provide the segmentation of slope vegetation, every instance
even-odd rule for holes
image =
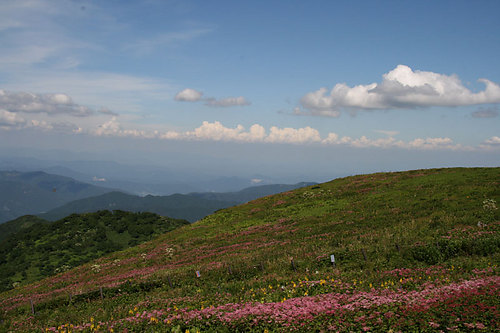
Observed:
[[[260,331],[450,331],[499,330],[498,310],[500,246],[499,228],[500,168],[456,168],[373,174],[345,178],[267,197],[217,212],[196,223],[179,228],[152,241],[108,256],[32,285],[20,287],[0,295],[5,329],[52,330],[149,331],[180,332],[211,331],[215,332]],[[32,316],[31,299],[36,316]]]
[[[4,241],[0,243],[0,291],[7,290],[18,285],[69,270],[69,269],[112,252],[134,246],[180,226],[188,224],[186,220],[178,220],[162,217],[152,213],[133,213],[118,211],[99,211],[101,212],[78,215],[74,214],[53,223],[45,223],[35,222],[30,226],[6,237]],[[28,225],[32,220],[28,218]]]
[[[37,223],[50,223],[50,222],[39,217],[32,215],[24,215],[13,220],[0,224],[0,243],[5,239],[12,234],[16,233],[24,229],[26,229]]]

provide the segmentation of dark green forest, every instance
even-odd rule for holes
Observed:
[[[32,282],[62,272],[112,252],[122,250],[149,240],[183,225],[189,224],[188,221],[163,217],[150,212],[135,213],[120,211],[99,211],[94,213],[74,214],[52,223],[36,223],[9,236],[0,243],[0,291],[5,291],[23,283]]]

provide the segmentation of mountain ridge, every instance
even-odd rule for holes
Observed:
[[[166,196],[159,196],[147,195],[143,197],[116,191],[107,193],[96,197],[90,197],[67,203],[48,212],[37,216],[49,220],[54,220],[62,218],[72,213],[77,213],[92,212],[105,209],[112,210],[116,209],[136,212],[143,211],[147,211],[170,217],[186,219],[192,223],[218,210],[250,201],[257,198],[313,184],[315,183],[302,182],[294,185],[280,184],[264,185],[251,187],[235,192],[218,193],[210,192],[182,194],[174,194]]]
[[[108,192],[113,190],[77,181],[72,178],[50,174],[41,171],[31,172],[5,171],[0,171],[0,205],[0,223],[28,214],[35,214],[52,209],[70,201]]]

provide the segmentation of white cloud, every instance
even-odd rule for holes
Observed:
[[[175,100],[178,101],[196,102],[201,100],[203,93],[193,89],[187,88],[175,94]]]
[[[205,105],[213,107],[221,107],[244,106],[252,104],[242,96],[236,97],[230,97],[218,99],[212,97],[202,98],[203,94],[202,92],[190,88],[186,88],[175,95],[175,100],[178,101],[196,102],[201,101],[205,101]]]
[[[491,145],[500,145],[500,137],[496,136],[494,136],[485,141],[486,144]]]
[[[327,87],[309,93],[301,98],[301,105],[313,115],[338,117],[341,110],[409,109],[408,108],[440,106],[455,106],[500,103],[500,85],[486,79],[479,79],[485,86],[485,90],[475,93],[464,87],[457,75],[449,75],[423,71],[413,71],[410,67],[403,65],[398,65],[395,69],[383,75],[382,83],[375,83],[350,87],[343,83],[336,84],[329,93]],[[304,113],[297,110],[293,113]]]
[[[241,96],[237,97],[231,97],[225,98],[218,100],[211,98],[206,99],[206,105],[216,107],[224,107],[237,106],[241,106],[250,105],[251,103]]]
[[[49,115],[59,114],[63,114],[82,117],[89,116],[95,113],[94,111],[87,107],[80,105],[74,103],[69,95],[61,94],[36,94],[24,92],[7,92],[3,90],[0,90],[0,108],[4,109],[10,112],[35,113],[45,113]]]
[[[357,148],[374,148],[387,149],[394,148],[414,150],[470,150],[474,148],[454,143],[452,139],[446,137],[426,138],[417,138],[407,142],[397,140],[392,135],[385,138],[371,139],[366,136],[355,138],[344,136],[340,137],[337,133],[330,132],[323,140],[318,130],[310,127],[298,128],[279,128],[272,125],[268,134],[262,125],[254,124],[247,131],[241,124],[233,128],[227,127],[218,121],[212,122],[204,121],[200,126],[191,131],[182,132],[174,131],[163,132],[158,130],[153,131],[130,129],[123,129],[114,116],[95,130],[88,132],[94,135],[103,136],[114,136],[163,139],[168,140],[185,140],[216,141],[250,143],[291,144],[321,144],[327,146],[343,146]],[[478,148],[500,144],[500,138],[492,137]],[[396,134],[391,130],[389,134]]]
[[[152,138],[160,138],[158,131],[151,131],[135,129],[127,129],[122,127],[122,126],[114,115],[110,120],[100,125],[96,129],[92,129],[85,131],[92,135],[99,136],[122,137],[130,137],[151,139]]]
[[[242,125],[238,125],[234,128],[228,128],[221,124],[220,122],[216,121],[212,123],[204,121],[201,126],[190,132],[186,132],[182,137],[189,139],[224,141],[251,142],[262,142],[266,136],[265,129],[261,125],[255,124],[251,126],[248,133]]]
[[[391,136],[387,138],[370,139],[365,136],[361,136],[360,138],[354,139],[348,136],[340,137],[335,133],[329,133],[326,139],[322,140],[322,143],[328,145],[345,145],[358,148],[365,148],[370,147],[385,148],[396,147],[400,148],[405,147],[405,143],[402,141],[398,141]]]
[[[292,143],[296,144],[299,143],[304,143],[321,142],[319,131],[308,126],[304,128],[295,129],[293,128],[279,128],[275,126],[270,128],[270,134],[266,138],[265,142],[278,143]]]
[[[7,129],[11,127],[17,127],[25,124],[26,123],[25,119],[24,119],[17,114],[6,110],[0,109],[0,128]]]
[[[44,120],[36,119],[30,119],[28,120],[20,116],[19,113],[11,112],[6,110],[0,109],[0,130],[21,129],[28,129],[26,128],[36,129],[44,131],[49,131],[65,133],[82,133],[83,129],[72,123],[66,121],[52,122]]]
[[[409,148],[414,148],[428,150],[440,149],[444,148],[449,149],[458,149],[462,146],[453,144],[453,140],[449,138],[445,137],[446,138],[424,138],[426,139],[418,138],[413,140],[408,143]]]

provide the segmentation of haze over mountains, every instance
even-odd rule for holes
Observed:
[[[168,163],[151,161],[145,159],[123,160],[117,161],[105,156],[75,153],[63,150],[52,151],[44,150],[37,153],[32,150],[16,152],[4,148],[0,148],[1,157],[0,162],[0,170],[15,170],[23,172],[43,171],[47,173],[69,177],[79,181],[99,186],[123,191],[132,194],[143,196],[150,194],[155,195],[186,194],[194,192],[232,192],[256,185],[283,184],[292,184],[304,181],[326,181],[335,178],[348,175],[334,170],[326,176],[306,171],[289,176],[284,168],[279,173],[273,172],[267,173],[257,172],[250,170],[246,171],[207,166],[206,161],[193,158],[189,166],[179,164],[178,159],[187,157],[173,155]]]
[[[143,197],[114,190],[78,181],[71,178],[38,171],[34,172],[0,171],[0,223],[14,219],[23,215],[38,215],[45,219],[54,221],[74,213],[94,212],[100,210],[122,210],[136,212],[152,212],[164,216],[183,219],[193,222],[219,209],[237,205],[260,197],[309,185],[314,183],[299,183],[292,185],[264,185],[247,188],[240,191],[223,193],[213,192],[208,193],[174,194],[166,196],[159,196],[147,195]]]
[[[0,171],[0,223],[16,218],[22,215],[40,213],[57,207],[71,201],[92,196],[100,195],[110,191],[109,189],[77,181],[71,178],[39,172],[30,172],[24,173],[16,171]]]

